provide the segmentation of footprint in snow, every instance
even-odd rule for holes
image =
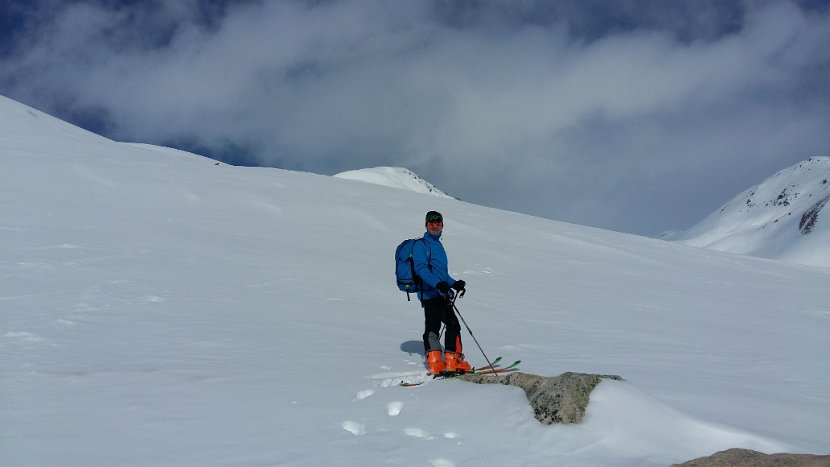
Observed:
[[[419,428],[407,428],[403,431],[406,435],[418,438],[429,440],[434,439],[434,437],[424,430]]]
[[[367,398],[373,395],[375,391],[371,389],[365,389],[367,390],[362,390],[357,393],[355,397],[355,400],[362,400]]]
[[[357,436],[364,435],[366,433],[365,426],[360,423],[352,421],[344,421],[341,425],[343,429]]]
[[[455,463],[447,459],[439,458],[437,459],[433,459],[429,461],[432,466],[435,467],[455,467]]]
[[[389,402],[387,406],[387,412],[390,417],[398,416],[401,412],[402,408],[404,407],[404,403],[400,401]]]

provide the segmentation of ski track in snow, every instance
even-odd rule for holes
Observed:
[[[7,332],[3,337],[7,339],[12,339],[18,342],[23,343],[38,343],[43,342],[43,338],[28,332],[22,331],[20,332]]]

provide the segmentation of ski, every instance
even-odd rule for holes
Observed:
[[[491,363],[493,365],[486,365],[482,367],[473,368],[472,372],[486,371],[487,370],[495,369],[500,367],[499,363],[502,359],[502,356],[497,356]],[[400,384],[401,386],[406,387],[418,386],[424,383],[428,379],[425,377],[424,381],[413,382],[401,381]],[[443,379],[448,377],[459,376],[456,374],[444,374],[440,375],[432,375],[434,377],[431,379]],[[430,376],[428,373],[427,377]]]
[[[498,368],[481,371],[479,372],[469,373],[467,374],[480,375],[494,375],[508,373],[513,372],[519,369],[514,367],[512,368]]]
[[[436,375],[427,374],[422,380],[413,382],[407,381],[401,381],[399,386],[408,387],[413,387],[422,385],[431,380],[449,379],[462,375],[458,373],[444,373]]]
[[[470,372],[466,373],[458,373],[434,375],[431,379],[451,379],[465,374],[484,375],[492,375],[512,372],[518,370],[518,366],[521,362],[521,360],[517,360],[504,367],[500,367],[497,363],[502,357],[499,357],[493,361],[493,366],[488,365],[481,368],[477,368]],[[399,386],[406,387],[416,387],[422,385],[430,380],[426,378],[424,380],[413,382],[401,381]]]
[[[504,373],[513,371],[517,370],[521,360],[517,360],[512,363],[504,367],[499,366],[494,364],[494,368],[475,369],[471,374],[493,374]]]
[[[492,365],[486,365],[482,367],[479,367],[473,368],[473,372],[477,371],[481,371],[489,369],[496,368],[500,366],[499,364],[500,360],[501,362],[502,356],[498,356],[492,361]]]
[[[515,369],[521,364],[521,360],[517,360],[513,362],[505,367],[501,368],[504,369]]]
[[[425,381],[413,382],[402,381],[398,384],[403,387],[414,387],[419,386],[425,383],[427,381],[423,380]]]

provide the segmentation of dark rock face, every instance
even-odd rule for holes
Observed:
[[[765,454],[760,452],[744,449],[729,449],[709,456],[695,459],[675,466],[692,467],[776,467],[782,466],[797,467],[830,467],[830,455],[794,454]]]
[[[500,384],[517,386],[524,390],[538,420],[543,424],[562,423],[578,423],[582,420],[589,401],[590,392],[604,379],[622,380],[620,376],[610,375],[600,375],[568,372],[555,377],[545,377],[519,372],[513,372],[508,374],[498,375],[466,375],[459,377],[466,381],[481,384]]]
[[[817,222],[819,213],[826,204],[830,200],[830,196],[828,196],[816,203],[802,215],[799,225],[801,233],[805,235],[810,233]]]

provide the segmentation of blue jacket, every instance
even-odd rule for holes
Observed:
[[[448,261],[446,253],[443,246],[440,241],[440,234],[436,236],[430,234],[426,232],[423,237],[426,242],[415,242],[413,246],[413,260],[415,272],[423,280],[423,289],[421,293],[421,300],[427,300],[441,296],[435,288],[439,282],[444,281],[450,286],[456,281],[448,274]],[[429,256],[427,253],[427,247],[429,250]]]

